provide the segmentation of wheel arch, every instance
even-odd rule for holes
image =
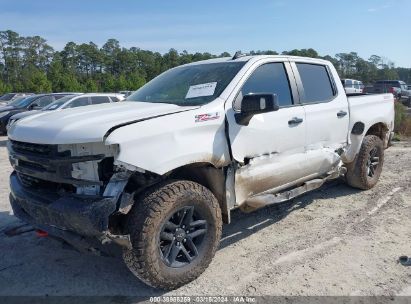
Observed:
[[[211,191],[216,198],[219,204],[222,214],[224,223],[229,223],[229,215],[230,209],[227,207],[226,198],[225,182],[226,178],[226,167],[217,168],[213,164],[205,162],[201,162],[199,163],[194,163],[190,164],[177,168],[173,170],[167,174],[167,179],[176,180],[187,180],[195,182],[205,187]]]
[[[365,136],[370,135],[374,135],[378,137],[385,143],[387,136],[387,135],[389,132],[389,128],[386,124],[382,122],[378,122],[369,127],[365,135]]]
[[[390,129],[386,123],[382,122],[377,122],[368,127],[365,123],[361,121],[356,121],[352,127],[349,135],[350,139],[350,143],[347,149],[341,156],[342,160],[346,164],[350,163],[354,161],[356,156],[360,150],[360,148],[365,137],[369,135],[374,135],[380,138],[383,142],[384,148],[388,148]]]

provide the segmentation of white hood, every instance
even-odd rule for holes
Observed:
[[[131,122],[155,117],[197,108],[198,107],[182,107],[170,104],[134,102],[119,102],[117,103],[112,103],[88,106],[51,112],[39,115],[34,115],[21,120],[11,127],[8,133],[10,139],[24,142],[50,144],[64,144],[94,142],[99,142],[103,141],[105,134],[113,127]]]

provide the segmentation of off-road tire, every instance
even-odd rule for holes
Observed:
[[[133,274],[146,284],[155,288],[170,290],[175,289],[192,281],[202,274],[209,265],[218,247],[221,236],[222,226],[221,211],[217,200],[210,190],[197,183],[189,181],[174,181],[161,184],[150,189],[137,199],[128,217],[127,226],[132,245],[132,250],[123,250],[123,260]],[[190,264],[180,268],[174,268],[166,265],[161,256],[158,241],[162,225],[175,211],[186,206],[196,207],[203,213],[207,221],[207,233],[204,237],[202,251]]]
[[[384,149],[382,140],[378,137],[374,135],[368,135],[364,137],[359,153],[356,158],[352,163],[347,166],[346,181],[350,186],[364,190],[368,190],[375,186],[379,178],[382,171],[383,164],[384,158]],[[367,163],[370,157],[370,153],[375,147],[378,152],[379,162],[373,176],[371,178],[368,174],[368,168]]]

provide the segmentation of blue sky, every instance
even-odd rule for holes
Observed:
[[[380,55],[392,61],[398,66],[411,67],[411,0],[256,0],[252,1],[232,0],[208,1],[166,0],[152,0],[146,1],[127,0],[0,0],[0,30],[11,29],[24,36],[37,35],[44,37],[55,49],[60,50],[69,41],[80,43],[92,41],[100,46],[109,38],[117,38],[122,46],[129,47],[134,46],[163,53],[174,47],[179,51],[202,52],[206,51],[217,54],[227,51],[233,54],[236,50],[275,50],[279,52],[299,48],[314,48],[322,55],[353,51],[366,58],[373,54]]]

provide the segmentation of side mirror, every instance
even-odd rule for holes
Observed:
[[[271,112],[279,110],[278,98],[276,94],[262,93],[256,94],[248,94],[244,96],[241,102],[241,107],[239,113],[235,113],[235,118],[237,123],[241,125],[248,125],[250,120],[254,115],[264,113]]]

